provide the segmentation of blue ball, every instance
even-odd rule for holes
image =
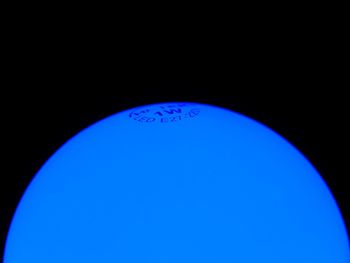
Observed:
[[[154,263],[254,263],[258,262],[277,263],[350,263],[349,243],[344,223],[335,201],[326,185],[318,173],[303,155],[284,139],[274,132],[261,124],[237,113],[214,106],[194,103],[164,103],[139,107],[113,115],[89,127],[67,142],[44,164],[27,189],[17,209],[10,228],[5,249],[4,263],[69,263],[73,262]]]

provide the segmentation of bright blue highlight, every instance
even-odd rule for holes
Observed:
[[[4,263],[69,263],[73,262],[154,263],[297,263],[350,263],[349,243],[344,224],[336,204],[327,187],[315,169],[293,146],[268,128],[246,117],[231,111],[208,105],[188,103],[165,103],[140,107],[114,115],[91,126],[70,140],[53,155],[37,174],[20,202],[9,232],[4,259]]]

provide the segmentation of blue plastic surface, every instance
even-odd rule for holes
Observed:
[[[213,106],[193,103],[165,103],[143,106],[116,114],[89,127],[63,145],[45,164],[37,174],[23,196],[12,222],[7,241],[4,259],[4,263],[69,263],[73,262],[154,263],[263,263],[350,263],[349,243],[345,227],[334,199],[321,177],[303,155],[281,137],[261,124],[234,112]]]

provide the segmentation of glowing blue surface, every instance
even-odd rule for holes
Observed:
[[[40,170],[28,188],[18,207],[9,232],[4,259],[4,263],[68,263],[72,262],[173,263],[250,263],[254,262],[283,263],[350,263],[349,244],[345,228],[336,204],[327,187],[317,172],[299,152],[281,137],[261,124],[236,113],[213,106],[199,104],[168,103],[146,106],[116,114],[84,130],[59,149]]]

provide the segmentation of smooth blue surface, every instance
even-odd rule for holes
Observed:
[[[28,188],[19,205],[9,232],[4,259],[4,263],[68,263],[72,262],[175,263],[254,263],[258,262],[279,263],[350,263],[349,244],[343,222],[333,197],[317,172],[299,152],[281,137],[259,123],[236,113],[209,105],[182,103],[167,103],[140,107],[114,115],[86,129],[69,141],[54,154],[38,173]]]

